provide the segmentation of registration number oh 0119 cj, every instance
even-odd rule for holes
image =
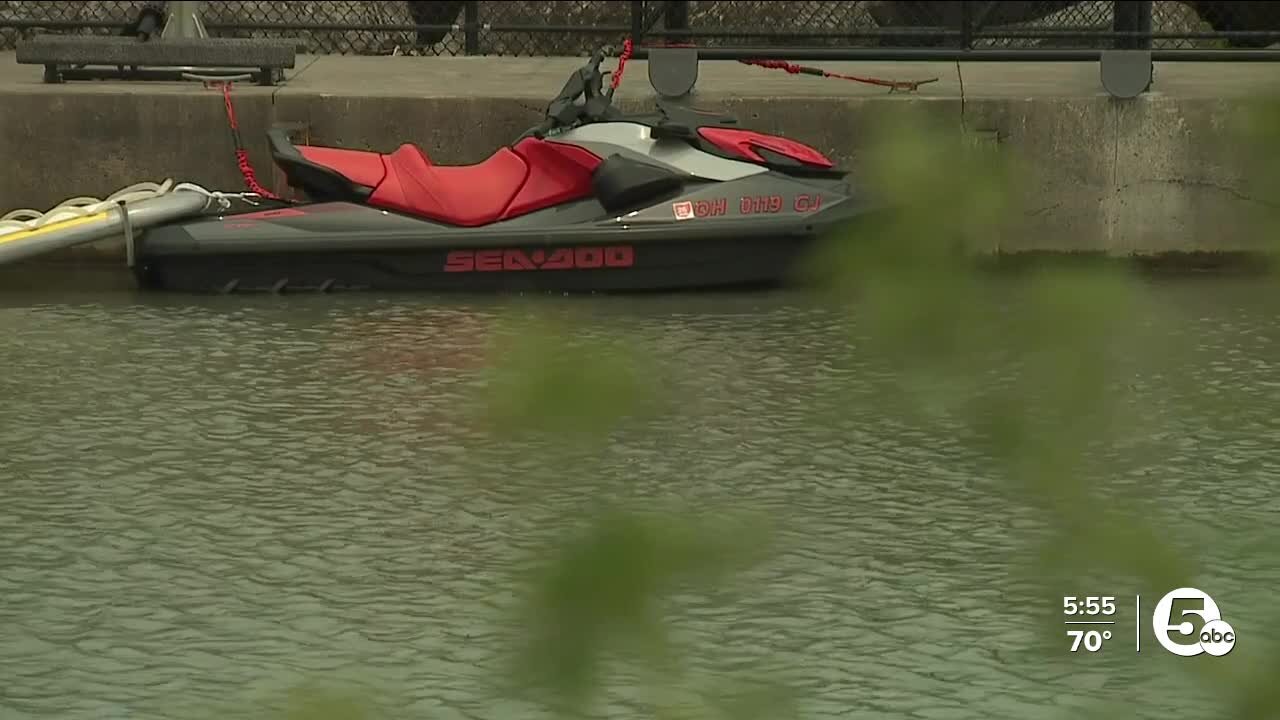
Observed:
[[[448,253],[444,267],[444,272],[490,272],[544,270],[575,270],[609,268],[628,268],[634,265],[634,249],[627,245],[615,246],[586,246],[571,248],[540,249],[528,251],[520,249],[461,250]]]

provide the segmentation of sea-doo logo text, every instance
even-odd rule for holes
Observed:
[[[527,251],[518,249],[485,250],[477,251],[463,250],[448,253],[444,267],[444,272],[487,272],[541,270],[573,270],[607,268],[625,268],[634,266],[634,250],[631,246],[585,247]]]

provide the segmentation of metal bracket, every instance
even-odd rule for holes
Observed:
[[[198,81],[207,84],[213,83],[236,82],[242,82],[255,79],[254,73],[244,73],[233,75],[216,76],[210,75],[205,75],[189,72],[181,72],[181,78],[189,80]]]
[[[1149,91],[1153,78],[1152,50],[1145,50],[1109,50],[1101,52],[1099,65],[1102,85],[1113,98],[1131,99]]]
[[[128,209],[124,201],[117,201],[117,208],[121,216],[122,227],[124,231],[126,255],[126,260],[128,268],[134,268],[136,255],[135,252],[135,236]]]
[[[698,78],[700,57],[697,47],[656,47],[648,50],[647,60],[649,77],[652,86],[661,98],[673,100],[684,98],[692,94]]]

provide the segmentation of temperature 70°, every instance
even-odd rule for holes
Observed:
[[[1105,640],[1111,639],[1112,635],[1112,631],[1108,630],[1068,630],[1066,635],[1073,640],[1070,647],[1070,652],[1076,652],[1082,647],[1089,652],[1095,652],[1099,650]]]

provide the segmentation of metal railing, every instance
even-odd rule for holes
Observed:
[[[331,0],[324,2],[270,1],[208,2],[202,16],[210,36],[293,38],[302,52],[322,54],[387,54],[547,56],[583,54],[602,44],[615,44],[626,35],[636,40],[643,58],[645,45],[697,44],[704,58],[773,57],[791,59],[913,59],[1068,60],[1097,58],[1102,51],[1118,48],[1150,48],[1156,60],[1280,60],[1280,5],[1249,0],[1209,2],[1142,1],[1088,2],[875,2],[766,0],[762,2],[662,1],[533,2],[489,1],[366,2]],[[33,2],[0,2],[0,49],[8,49],[35,32],[132,34],[142,9],[165,4],[143,1]]]

